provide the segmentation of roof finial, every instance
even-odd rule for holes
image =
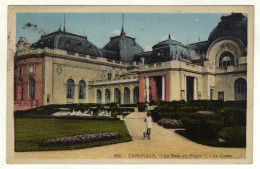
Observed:
[[[59,31],[61,31],[61,20],[60,23]]]
[[[63,31],[66,31],[65,24],[65,12],[64,14],[64,26]]]
[[[169,34],[168,38],[171,39],[171,35]]]
[[[122,14],[122,24],[121,35],[120,33],[121,37],[123,35],[125,35],[124,28],[124,14]]]

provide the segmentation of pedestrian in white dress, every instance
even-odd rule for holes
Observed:
[[[152,124],[152,119],[150,111],[149,113],[148,111],[147,116],[144,121],[145,122],[146,122],[147,131],[146,134],[148,137],[148,139],[150,139]]]

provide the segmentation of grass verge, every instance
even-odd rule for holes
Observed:
[[[117,143],[130,141],[132,140],[125,125],[124,121],[120,121],[118,120],[114,121],[90,120],[68,119],[59,119],[37,118],[15,118],[15,152],[39,151],[60,150],[67,150],[85,148],[113,144]],[[45,147],[41,145],[44,140],[62,137],[72,136],[84,134],[105,133],[108,132],[120,134],[121,138],[112,140],[103,141],[81,144],[69,146]]]

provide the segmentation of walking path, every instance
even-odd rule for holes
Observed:
[[[168,159],[181,159],[185,158],[190,159],[203,158],[219,158],[223,159],[232,158],[244,158],[246,153],[245,148],[220,148],[201,145],[191,141],[175,133],[173,129],[166,129],[154,123],[152,128],[151,135],[151,140],[143,139],[143,131],[145,131],[145,126],[144,119],[147,114],[138,112],[139,113],[132,113],[125,118],[124,120],[131,136],[132,136],[133,141],[129,142],[110,145],[91,148],[82,149],[74,150],[56,151],[38,152],[23,152],[15,153],[15,158],[20,159],[105,159],[110,158],[115,159],[133,159],[154,158],[159,159],[163,158]]]

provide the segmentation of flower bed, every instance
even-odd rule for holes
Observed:
[[[210,111],[197,111],[196,113],[202,116],[210,116],[214,115],[214,112]]]
[[[54,139],[45,140],[43,143],[44,146],[67,146],[86,143],[92,142],[103,141],[108,140],[115,139],[119,138],[119,135],[114,133],[99,133],[97,134],[88,134],[75,136],[69,137],[65,137]]]
[[[158,124],[161,125],[166,128],[179,128],[183,127],[181,120],[172,119],[168,118],[161,118],[163,119],[159,120]]]

